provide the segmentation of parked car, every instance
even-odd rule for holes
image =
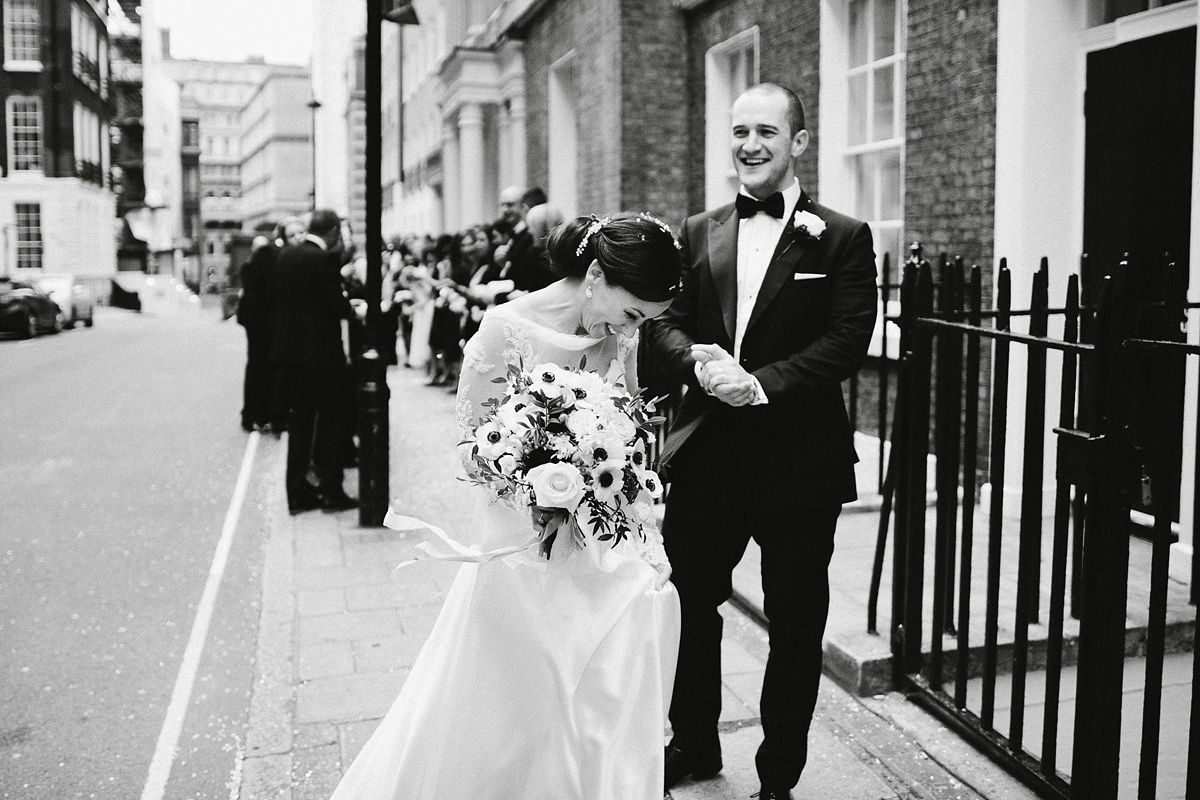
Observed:
[[[59,333],[63,323],[61,309],[46,293],[28,280],[13,278],[9,276],[0,276],[0,330],[19,333],[23,338],[31,338],[41,332]]]
[[[58,305],[63,318],[62,327],[71,328],[81,321],[86,327],[92,327],[94,319],[94,303],[89,292],[71,274],[43,274],[33,278],[33,282],[49,296]]]

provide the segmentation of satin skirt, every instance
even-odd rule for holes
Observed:
[[[465,564],[458,573],[434,627],[396,701],[337,787],[334,800],[662,800],[664,731],[674,679],[680,624],[678,598],[672,585],[655,590],[656,571],[623,543],[616,550],[594,541],[579,551],[556,547],[549,563],[528,550],[493,562]]]

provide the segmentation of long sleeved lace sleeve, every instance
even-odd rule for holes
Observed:
[[[653,566],[657,567],[669,565],[657,519],[657,512],[662,507],[656,504],[650,514],[641,520],[644,539],[635,541],[635,547],[640,556]],[[618,360],[624,372],[624,386],[631,395],[639,390],[637,357],[639,341],[636,333],[633,337],[621,339],[618,344]]]
[[[479,425],[484,411],[484,401],[502,396],[504,387],[494,382],[495,378],[503,378],[507,373],[508,363],[514,363],[524,355],[521,351],[521,336],[511,321],[506,321],[493,312],[484,315],[478,330],[465,347],[456,402],[456,415],[460,430],[464,436]]]

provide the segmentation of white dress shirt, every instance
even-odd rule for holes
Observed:
[[[737,243],[737,300],[733,358],[740,364],[742,342],[764,278],[789,217],[794,211],[801,195],[801,188],[796,178],[783,192],[784,217],[777,219],[764,212],[740,219]],[[750,404],[759,405],[768,403],[768,399],[758,379],[751,376],[755,389],[755,397]],[[742,186],[741,193],[750,196]]]
[[[762,282],[789,217],[794,211],[801,194],[801,189],[797,179],[793,179],[792,184],[782,191],[784,202],[784,217],[777,219],[764,212],[740,219],[737,243],[737,300],[733,358],[740,362],[742,343],[750,317],[757,301]],[[743,186],[741,193],[750,196]]]

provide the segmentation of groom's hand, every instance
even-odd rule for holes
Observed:
[[[734,407],[739,407],[753,402],[757,395],[757,388],[751,375],[735,361],[732,355],[716,344],[693,344],[691,348],[692,355],[696,362],[696,372],[698,381],[705,392]]]

